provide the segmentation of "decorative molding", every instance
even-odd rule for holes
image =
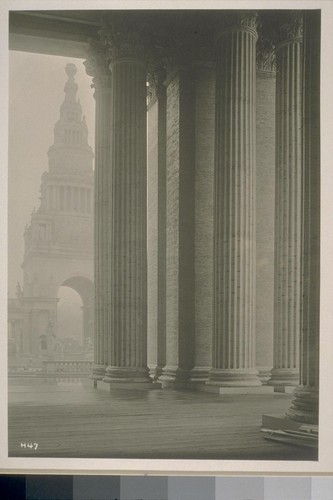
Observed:
[[[253,10],[241,10],[239,11],[234,11],[228,13],[217,31],[216,42],[219,42],[222,37],[226,35],[235,31],[248,31],[257,39],[258,36],[257,33],[258,13]]]
[[[277,50],[286,43],[294,42],[296,41],[301,42],[303,39],[303,14],[301,11],[297,11],[290,14],[287,22],[285,22],[279,26],[278,35],[278,43],[276,49]]]
[[[121,22],[112,22],[107,17],[103,19],[102,26],[99,32],[101,43],[105,46],[111,65],[122,59],[127,59],[138,60],[146,64],[151,58],[151,54],[149,48],[148,38],[145,23],[139,26],[132,24],[130,18],[128,24],[123,18]]]
[[[240,11],[237,15],[239,19],[239,23],[241,27],[246,28],[253,30],[256,30],[257,26],[257,22],[258,14],[256,11],[249,10],[251,11]]]
[[[270,73],[276,73],[276,47],[275,43],[273,39],[269,39],[259,36],[257,43],[257,57],[256,55],[257,70]]]
[[[110,63],[110,60],[107,47],[101,42],[97,40],[91,39],[89,41],[89,46],[87,50],[87,58],[84,62],[84,64],[86,71],[89,76],[93,76],[93,83],[92,88],[107,88],[110,86],[111,74],[109,67]]]
[[[160,64],[159,66],[152,69],[148,71],[147,80],[148,84],[147,89],[148,105],[152,100],[160,98],[165,93],[165,87],[164,83],[166,79],[166,71],[164,67]]]
[[[145,60],[146,52],[142,37],[140,33],[136,31],[137,32],[129,32],[120,34],[118,33],[109,36],[108,49],[109,57],[110,55],[111,65],[114,61],[125,58]]]

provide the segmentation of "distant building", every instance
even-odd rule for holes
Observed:
[[[75,80],[76,68],[74,64],[67,64],[66,71],[68,78],[64,88],[65,97],[60,109],[60,117],[54,128],[54,143],[48,151],[48,170],[42,174],[40,207],[32,212],[30,224],[26,226],[24,234],[23,289],[18,284],[17,291],[17,298],[9,300],[8,320],[9,324],[9,354],[39,354],[49,356],[52,350],[60,350],[58,341],[57,318],[58,291],[60,286],[67,286],[73,288],[81,296],[83,304],[83,340],[85,344],[93,338],[94,321],[93,316],[94,307],[93,276],[93,211],[94,195],[93,152],[88,143],[88,131],[79,100],[76,97],[78,86]]]

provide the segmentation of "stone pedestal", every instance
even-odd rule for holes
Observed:
[[[299,342],[301,323],[300,309],[301,305],[301,237],[302,233],[301,220],[302,198],[302,85],[302,19],[299,15],[291,25],[284,25],[281,35],[282,40],[277,47],[276,60],[277,75],[276,84],[276,166],[275,207],[275,285],[274,308],[274,356],[272,374],[268,384],[275,386],[292,386],[298,384],[299,372]]]
[[[256,43],[256,15],[251,12],[238,12],[233,15],[229,25],[222,30],[217,38],[216,99],[215,164],[214,249],[213,350],[213,367],[210,373],[208,385],[233,387],[260,385],[255,363],[255,141]]]

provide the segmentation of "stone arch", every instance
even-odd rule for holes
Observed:
[[[59,283],[56,290],[57,296],[59,292],[60,287],[63,286],[73,289],[80,297],[82,301],[83,321],[83,341],[84,345],[90,344],[93,345],[94,331],[94,283],[88,276],[77,273],[67,277]]]

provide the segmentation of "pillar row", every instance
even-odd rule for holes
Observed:
[[[234,21],[217,36],[216,98],[215,163],[214,223],[213,354],[213,367],[210,372],[209,385],[224,386],[260,386],[255,360],[255,143],[256,44],[256,14],[240,12],[235,15]]]
[[[301,304],[301,248],[302,142],[302,17],[298,15],[293,26],[284,26],[285,37],[277,47],[276,60],[277,73],[276,88],[276,166],[275,199],[275,281],[274,304],[274,329],[273,370],[268,384],[276,386],[297,385],[299,369],[300,310]]]

